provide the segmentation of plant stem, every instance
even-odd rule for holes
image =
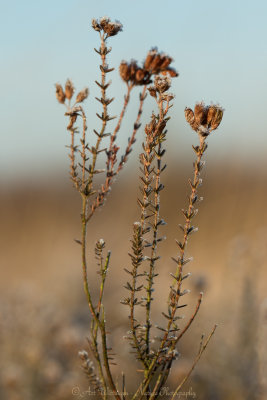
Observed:
[[[180,384],[178,386],[172,396],[171,400],[174,400],[177,394],[184,384],[188,379],[193,371],[196,365],[200,359],[208,344],[210,340],[214,334],[217,327],[217,325],[215,325],[208,337],[204,345],[202,345],[198,354],[194,361],[194,362],[191,368]]]

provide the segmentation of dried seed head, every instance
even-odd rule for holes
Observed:
[[[173,77],[177,77],[178,73],[174,69],[169,67],[169,66],[173,60],[172,58],[163,53],[159,53],[156,48],[154,48],[150,51],[149,51],[143,65],[143,68],[151,74],[159,74],[161,73],[165,75],[169,75]]]
[[[167,91],[171,86],[171,79],[167,77],[164,77],[156,76],[154,80],[154,83],[155,87],[159,93],[163,93]]]
[[[88,96],[89,94],[89,90],[88,88],[84,88],[83,90],[79,92],[76,98],[76,103],[80,103],[84,101]]]
[[[74,93],[75,88],[74,88],[73,84],[69,78],[66,82],[65,87],[65,95],[68,100],[72,100],[71,99]]]
[[[100,32],[101,31],[102,31],[107,34],[108,37],[113,36],[115,36],[118,32],[122,31],[122,25],[119,21],[111,22],[110,18],[106,17],[102,17],[99,21],[95,19],[92,20],[92,25],[93,29]]]
[[[55,84],[56,90],[56,95],[58,102],[63,104],[65,103],[65,99],[66,97],[63,89],[61,85],[59,84]]]
[[[133,60],[128,64],[127,62],[123,61],[121,62],[119,71],[120,73],[121,78],[127,83],[131,82],[132,84],[137,85],[143,85],[151,83],[150,76],[150,75],[147,71],[142,68],[140,68],[137,64],[135,60]]]
[[[224,110],[220,106],[216,105],[204,106],[206,105],[202,102],[196,104],[195,107],[194,112],[189,108],[185,108],[185,117],[188,123],[189,123],[193,130],[197,132],[203,136],[208,136],[211,131],[217,129],[222,119]]]

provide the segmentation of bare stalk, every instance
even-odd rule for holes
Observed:
[[[121,158],[121,160],[116,171],[116,176],[123,167],[124,165],[127,161],[129,155],[132,149],[132,147],[135,142],[136,134],[138,130],[140,127],[140,120],[143,110],[143,106],[146,96],[147,85],[144,85],[142,93],[140,93],[139,106],[139,107],[132,134],[129,140],[124,154]]]
[[[201,357],[207,346],[210,340],[214,334],[217,327],[217,325],[216,324],[210,333],[207,339],[203,345],[201,345],[199,352],[194,361],[189,371],[182,381],[178,386],[174,392],[172,397],[171,400],[174,400],[177,394],[181,389],[182,387],[186,382],[190,376]]]

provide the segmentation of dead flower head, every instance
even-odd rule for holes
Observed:
[[[108,38],[109,37],[117,35],[118,32],[122,31],[123,26],[119,21],[111,22],[110,18],[106,17],[103,17],[99,20],[93,19],[92,21],[92,25],[93,29],[100,32],[101,31],[102,31],[107,34]]]
[[[171,79],[168,77],[162,76],[164,77],[159,76],[155,76],[154,83],[154,85],[157,91],[162,94],[163,93],[167,91],[171,86]]]
[[[127,83],[131,82],[135,85],[147,85],[151,83],[151,79],[152,75],[157,75],[161,74],[164,75],[168,75],[172,77],[177,77],[178,75],[175,69],[169,67],[169,66],[173,60],[172,58],[163,53],[159,53],[156,48],[149,51],[145,60],[142,67],[139,67],[135,60],[128,63],[126,61],[122,61],[120,65],[120,75],[123,80]]]
[[[220,106],[216,105],[212,105],[206,106],[203,102],[195,104],[194,113],[192,109],[188,108],[185,109],[185,117],[188,123],[189,123],[193,130],[199,133],[203,136],[208,136],[209,133],[214,130],[217,129],[221,122],[223,115],[224,110]]]
[[[158,48],[152,48],[148,53],[143,65],[144,70],[148,71],[151,75],[153,74],[157,75],[158,74],[169,75],[172,77],[177,77],[178,75],[177,71],[174,69],[168,66],[172,63],[173,59],[167,55],[163,53],[159,53],[157,49]]]
[[[131,83],[135,85],[146,85],[150,83],[151,83],[150,76],[150,74],[145,70],[137,65],[136,61],[133,60],[129,63],[125,62],[127,61],[122,61],[119,68],[120,75],[123,80],[127,83]]]

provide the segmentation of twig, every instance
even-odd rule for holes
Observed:
[[[208,337],[204,344],[200,349],[198,354],[193,363],[192,366],[187,374],[182,381],[178,386],[174,392],[172,397],[171,400],[174,400],[177,394],[184,384],[187,381],[195,367],[200,359],[208,344],[210,340],[214,334],[217,327],[217,325],[215,325]]]

